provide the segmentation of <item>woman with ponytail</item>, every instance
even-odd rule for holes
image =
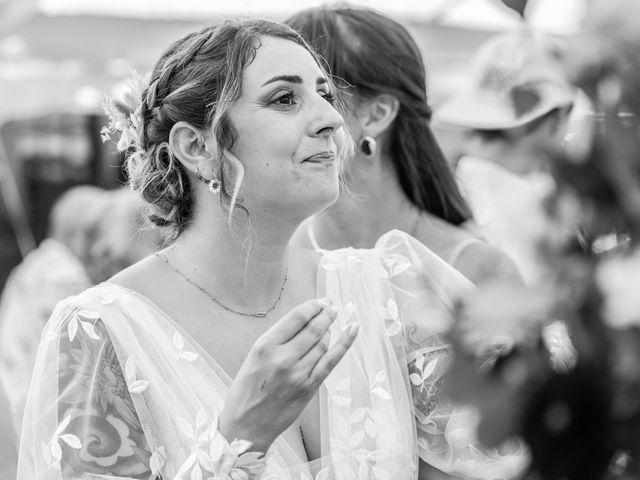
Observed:
[[[393,229],[405,231],[416,238],[476,284],[495,277],[520,277],[509,257],[471,235],[459,226],[471,218],[471,213],[457,186],[444,156],[430,128],[431,111],[426,92],[426,74],[420,51],[406,28],[390,18],[369,9],[349,7],[321,7],[301,11],[285,22],[298,31],[325,60],[349,107],[349,126],[357,143],[356,154],[344,171],[345,186],[338,201],[328,209],[305,222],[294,238],[294,244],[330,250],[347,246],[370,248],[380,236]]]

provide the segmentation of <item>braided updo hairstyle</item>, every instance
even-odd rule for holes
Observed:
[[[172,228],[174,238],[182,233],[192,218],[194,209],[194,195],[186,170],[173,154],[168,143],[172,127],[180,120],[200,129],[211,128],[217,143],[221,167],[216,173],[221,181],[220,197],[222,204],[232,209],[243,174],[242,165],[231,155],[225,154],[233,147],[236,132],[228,117],[228,110],[240,95],[242,74],[246,66],[252,62],[263,37],[275,37],[293,41],[307,49],[321,66],[317,57],[297,33],[286,25],[264,20],[231,20],[190,34],[172,44],[156,63],[146,86],[141,93],[141,103],[132,117],[134,126],[137,122],[135,138],[128,149],[126,167],[131,187],[138,191],[150,206],[150,221],[156,225]],[[237,185],[227,185],[234,177]]]

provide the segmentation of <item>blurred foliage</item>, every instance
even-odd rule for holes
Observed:
[[[640,32],[633,24],[640,15],[640,2],[632,0],[593,1],[586,22],[586,32],[568,52],[565,61],[571,81],[588,95],[593,113],[584,130],[577,133],[562,151],[548,152],[557,188],[546,201],[547,234],[533,239],[538,257],[546,272],[543,282],[526,287],[496,284],[484,288],[458,307],[456,325],[449,334],[456,356],[449,377],[449,391],[455,400],[476,405],[482,414],[478,434],[483,442],[496,446],[515,434],[525,440],[532,453],[527,479],[607,480],[640,478],[640,275],[640,89]]]

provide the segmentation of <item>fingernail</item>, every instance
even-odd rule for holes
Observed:
[[[322,298],[318,299],[318,303],[321,308],[327,308],[331,306],[331,300],[327,297]]]
[[[348,326],[348,332],[351,337],[356,336],[359,331],[360,327],[361,326],[357,323],[354,323]]]

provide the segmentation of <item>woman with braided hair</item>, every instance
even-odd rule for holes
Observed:
[[[303,220],[329,206],[338,197],[340,168],[351,148],[332,81],[302,38],[286,25],[260,20],[226,21],[189,35],[173,44],[159,60],[148,78],[123,102],[107,102],[112,121],[104,136],[119,135],[118,147],[126,152],[130,184],[149,203],[151,222],[175,230],[171,244],[88,291],[59,303],[44,331],[25,412],[19,458],[19,479],[133,478],[192,479],[416,479],[418,474],[418,451],[410,376],[421,374],[430,390],[430,372],[444,369],[437,359],[427,365],[411,353],[417,344],[440,350],[439,334],[447,328],[452,299],[473,289],[469,282],[422,245],[401,232],[389,232],[370,250],[347,249],[323,254],[290,246],[290,239]]]
[[[294,243],[301,246],[328,249],[349,246],[371,248],[381,235],[392,229],[405,231],[419,240],[476,284],[499,277],[519,280],[519,274],[512,261],[499,250],[479,240],[459,226],[471,218],[471,213],[456,184],[454,177],[430,127],[431,111],[426,94],[426,74],[420,50],[405,27],[390,18],[370,9],[345,6],[324,6],[300,11],[285,22],[299,32],[326,61],[335,81],[344,87],[349,109],[349,126],[357,142],[356,155],[349,163],[345,177],[348,187],[331,207],[305,222],[294,238]]]

